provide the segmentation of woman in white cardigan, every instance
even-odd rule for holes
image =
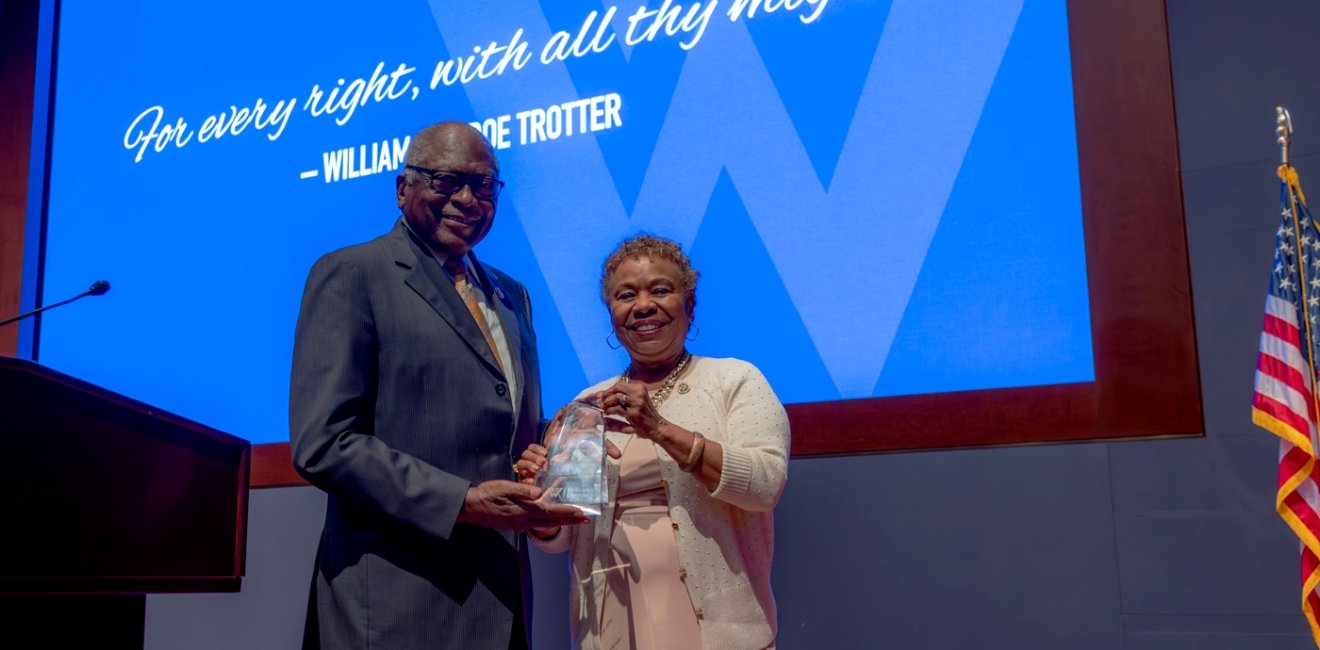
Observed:
[[[572,626],[575,645],[581,648],[774,648],[777,616],[769,579],[773,549],[773,512],[786,482],[789,429],[785,411],[761,373],[746,361],[691,356],[685,346],[695,308],[697,273],[676,242],[641,234],[622,243],[605,261],[601,284],[615,334],[630,355],[630,363],[621,375],[589,388],[578,396],[623,419],[607,419],[609,501],[591,526],[531,530],[532,541],[548,552],[572,551]],[[533,444],[514,467],[528,483],[545,467],[545,448]]]

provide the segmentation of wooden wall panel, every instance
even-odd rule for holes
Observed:
[[[39,5],[38,0],[2,0],[0,4],[0,99],[0,165],[0,321],[19,312],[22,282],[31,137],[36,60]],[[17,352],[18,328],[16,323],[0,328],[0,354],[14,356]]]

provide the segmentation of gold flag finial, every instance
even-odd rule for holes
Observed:
[[[1289,158],[1288,153],[1293,127],[1290,115],[1286,108],[1280,106],[1275,108],[1277,113],[1276,122],[1276,129],[1277,141],[1280,147],[1281,161],[1282,165],[1289,166]]]

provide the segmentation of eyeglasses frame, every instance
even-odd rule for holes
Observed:
[[[479,200],[495,202],[505,186],[504,181],[486,174],[468,174],[452,170],[427,168],[406,163],[405,169],[412,170],[423,176],[426,181],[428,188],[437,194],[451,196],[466,187],[470,189],[473,196]],[[435,188],[435,177],[440,174],[447,174],[458,178],[462,183],[448,193]],[[484,197],[476,191],[477,186],[474,182],[478,180],[490,179],[494,182],[493,191],[489,197]]]

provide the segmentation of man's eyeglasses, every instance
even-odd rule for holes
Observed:
[[[476,198],[488,201],[494,201],[497,197],[506,183],[490,176],[478,174],[465,174],[448,170],[437,170],[411,165],[405,165],[405,169],[410,169],[425,177],[431,190],[437,194],[450,195],[461,191],[464,186],[469,187]]]

